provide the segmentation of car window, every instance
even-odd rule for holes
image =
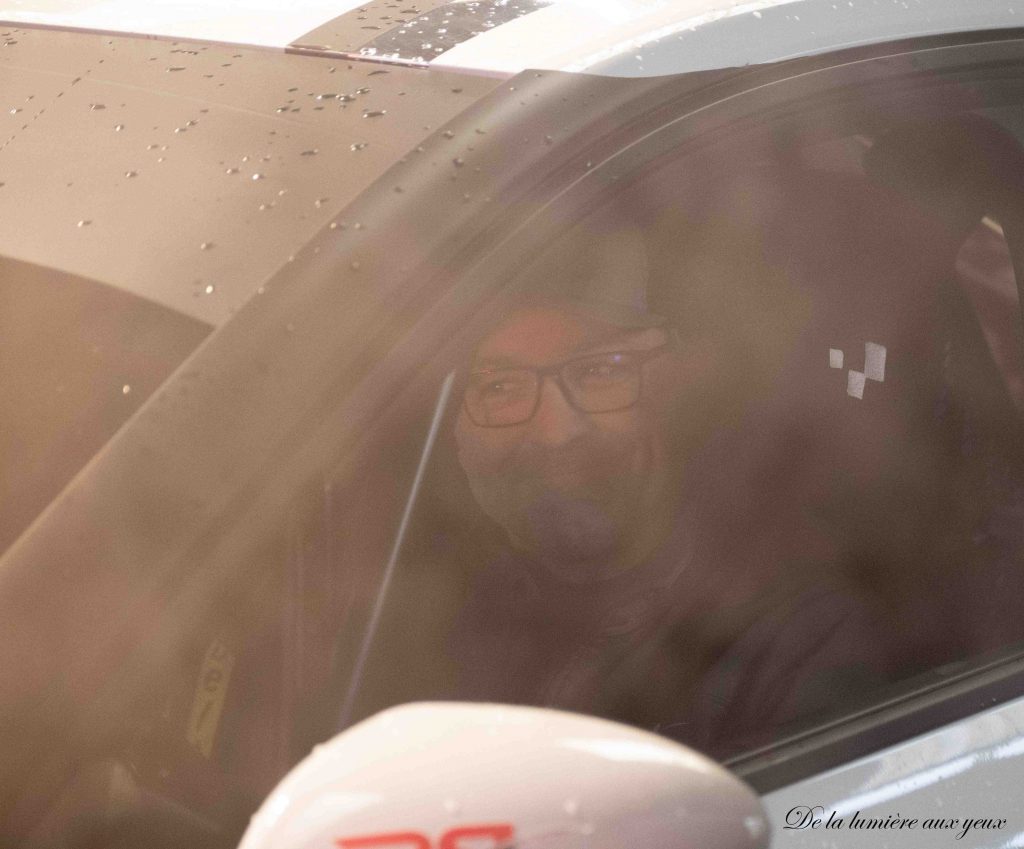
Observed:
[[[606,206],[578,222],[518,279],[519,293],[473,337],[420,499],[351,720],[393,703],[427,698],[530,703],[596,714],[657,731],[722,759],[753,750],[925,683],[953,663],[977,662],[1024,639],[1020,614],[1022,313],[1003,221],[1014,227],[1019,209],[1004,200],[1009,163],[1022,163],[1020,108],[899,122],[814,142],[737,149],[728,157],[683,157],[648,172]]]

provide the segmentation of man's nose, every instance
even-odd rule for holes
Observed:
[[[529,424],[532,438],[538,443],[550,447],[554,447],[568,442],[587,431],[590,426],[588,414],[573,407],[565,395],[560,383],[551,376],[547,376],[541,381],[540,396],[537,409]]]

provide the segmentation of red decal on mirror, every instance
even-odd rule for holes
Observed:
[[[335,841],[339,849],[369,849],[369,847],[394,847],[404,849],[430,849],[430,843],[428,837],[416,832],[395,832],[373,835],[369,835],[351,838],[341,838]]]
[[[493,842],[485,849],[509,849],[515,830],[511,824],[484,824],[486,825],[467,826],[450,829],[439,837],[436,849],[478,849],[480,840],[489,838]],[[407,831],[366,835],[348,838],[338,838],[335,842],[339,849],[431,849],[431,842],[427,836],[418,832]]]
[[[514,830],[511,824],[492,824],[452,829],[443,834],[440,839],[438,849],[471,849],[464,841],[472,841],[475,848],[477,839],[490,837],[494,843],[487,849],[505,849],[511,842]]]

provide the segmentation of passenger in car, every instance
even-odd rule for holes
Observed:
[[[972,635],[979,613],[955,590],[985,555],[975,545],[993,499],[977,437],[978,378],[964,379],[965,364],[982,352],[951,275],[957,249],[984,206],[894,183],[881,167],[868,176],[783,167],[720,182],[717,197],[691,198],[642,234],[625,224],[585,224],[537,264],[519,307],[484,333],[466,370],[464,397],[453,428],[458,460],[477,505],[504,537],[483,556],[467,606],[449,641],[463,668],[458,697],[536,703],[595,713],[661,731],[719,756],[772,741],[795,722],[857,704],[880,688],[983,649]],[[873,162],[887,162],[881,145]]]
[[[804,565],[833,556],[825,539],[810,532],[794,535],[793,511],[780,504],[773,512],[746,490],[748,469],[732,464],[741,412],[737,397],[752,394],[759,381],[730,362],[727,340],[713,342],[693,326],[684,335],[647,306],[648,256],[640,234],[627,228],[584,233],[570,240],[573,263],[544,271],[560,293],[534,293],[480,340],[467,371],[464,396],[454,427],[458,458],[478,506],[506,535],[481,571],[451,643],[465,664],[460,696],[537,703],[595,713],[656,729],[715,752],[882,681],[889,675],[882,628],[852,588]],[[780,291],[778,311],[792,307]]]

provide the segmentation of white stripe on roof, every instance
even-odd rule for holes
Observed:
[[[633,50],[638,46],[667,33],[695,27],[723,17],[786,4],[796,0],[553,0],[551,5],[459,44],[434,60],[433,65],[454,69],[487,71],[504,76],[515,74],[526,68],[584,70],[609,57]]]
[[[341,15],[363,5],[356,0],[200,0],[185,3],[180,0],[0,0],[0,20],[9,22],[224,42],[283,48],[306,33]]]

